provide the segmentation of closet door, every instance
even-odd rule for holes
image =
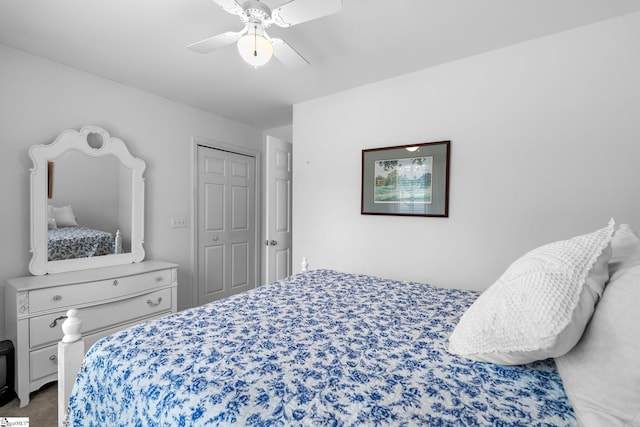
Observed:
[[[257,281],[256,274],[255,189],[255,158],[250,156],[198,145],[198,152],[198,218],[197,231],[198,265],[197,296],[199,305],[244,291],[256,287]]]

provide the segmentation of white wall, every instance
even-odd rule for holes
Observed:
[[[312,268],[328,268],[424,282],[450,287],[486,289],[516,257],[538,245],[603,228],[611,216],[640,230],[640,125],[640,49],[640,14],[636,13],[358,88],[294,106],[293,134],[294,152],[294,267],[304,255]],[[451,139],[450,218],[371,216],[360,215],[361,149]]]
[[[266,144],[266,136],[273,136],[282,140],[290,142],[292,141],[293,133],[293,129],[292,125],[288,125],[279,127],[268,129],[263,132],[264,140]]]
[[[57,207],[70,205],[79,225],[109,232],[114,234],[119,227],[119,206],[120,174],[121,162],[114,156],[108,156],[93,158],[77,150],[70,150],[53,162],[53,185],[52,198],[48,200],[48,204]],[[129,208],[128,222],[131,223],[130,206]]]
[[[29,171],[32,165],[27,151],[32,144],[49,144],[64,129],[79,129],[85,125],[98,125],[125,142],[132,154],[146,161],[145,182],[145,246],[147,259],[161,259],[179,264],[178,287],[179,309],[191,304],[190,228],[170,228],[170,217],[175,216],[191,217],[192,136],[196,135],[261,151],[262,131],[252,128],[55,63],[0,45],[0,179],[1,185],[0,222],[0,306],[4,312],[4,283],[7,278],[28,275],[29,247]],[[4,337],[4,314],[0,318],[0,332]]]

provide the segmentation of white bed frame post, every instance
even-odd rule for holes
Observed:
[[[61,342],[58,343],[58,426],[63,427],[65,418],[66,411],[74,382],[83,360],[85,352],[85,348],[84,341],[81,336],[81,330],[82,322],[77,316],[77,310],[72,309],[67,311],[67,318],[62,324],[62,328],[64,335]]]

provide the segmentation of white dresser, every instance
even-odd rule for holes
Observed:
[[[57,380],[57,344],[62,337],[61,324],[68,309],[76,308],[83,323],[82,332],[87,350],[99,339],[127,327],[177,311],[177,265],[161,261],[145,261],[136,263],[41,276],[35,276],[9,279],[6,288],[6,321],[8,338],[12,340],[15,347],[15,385],[21,407],[29,403],[29,393],[38,389],[44,384]]]

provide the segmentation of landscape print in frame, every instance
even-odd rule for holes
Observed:
[[[362,163],[361,214],[448,217],[450,153],[450,140],[362,150]]]

